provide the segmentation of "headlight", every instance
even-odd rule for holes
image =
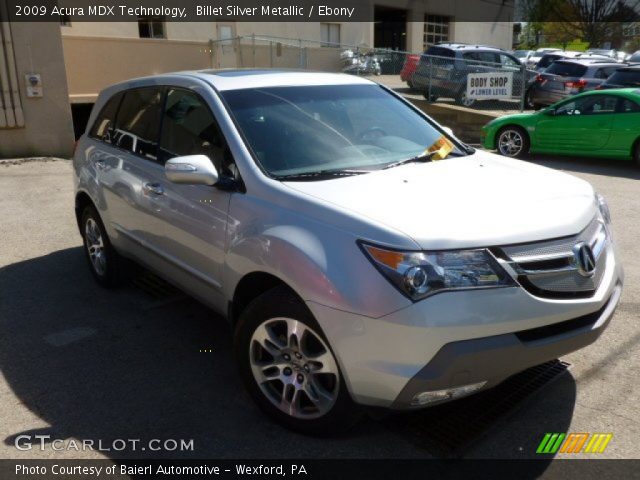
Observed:
[[[362,241],[361,246],[368,257],[377,268],[395,287],[412,300],[416,301],[438,292],[448,290],[471,289],[494,287],[514,286],[515,282],[498,263],[492,255],[485,249],[440,251],[430,252],[406,251],[398,251],[367,244]]]
[[[597,193],[596,192],[595,197],[596,204],[603,219],[608,226],[611,222],[611,215],[610,210],[608,204],[605,199],[601,194]]]

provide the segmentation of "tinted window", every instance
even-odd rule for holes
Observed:
[[[619,111],[622,113],[636,113],[640,112],[640,106],[636,103],[628,99],[621,99],[619,106]]]
[[[597,70],[594,76],[594,78],[605,79],[609,77],[615,71],[617,67],[604,67]]]
[[[125,94],[118,113],[112,142],[119,147],[153,160],[157,160],[157,142],[160,117],[162,106],[162,89],[154,87],[129,90]]]
[[[170,89],[167,94],[162,126],[161,145],[161,161],[178,156],[201,154],[207,155],[211,160],[217,162],[216,167],[220,169],[219,160],[223,157],[224,143],[216,122],[207,105],[197,94],[181,89]]]
[[[562,76],[571,77],[580,77],[584,75],[587,71],[587,67],[581,64],[564,62],[560,61],[556,61],[549,66],[545,72],[545,73]]]
[[[600,95],[596,96],[588,96],[576,99],[566,103],[556,109],[556,115],[585,115],[608,114],[615,113],[618,100],[616,96]]]
[[[631,55],[631,56],[628,60],[628,62],[640,62],[640,52],[635,52],[635,53]]]
[[[91,137],[110,143],[113,135],[115,119],[119,105],[123,95],[122,93],[117,93],[109,99],[98,115],[91,129],[90,134]]]
[[[625,70],[627,71],[621,70],[623,71],[617,71],[610,76],[607,81],[608,84],[617,85],[623,86],[634,87],[640,86],[640,70]]]
[[[556,60],[560,58],[563,58],[559,55],[544,55],[540,60],[537,65],[537,67],[544,68],[548,67],[550,65]]]
[[[454,58],[455,57],[455,53],[453,50],[445,48],[433,46],[432,46],[427,49],[425,53],[428,55]]]
[[[515,58],[505,54],[500,54],[500,60],[503,66],[508,67],[514,67],[520,69],[521,67],[521,63]]]
[[[463,54],[463,59],[471,61],[472,64],[494,64],[499,63],[499,59],[498,55],[492,52],[467,52]]]

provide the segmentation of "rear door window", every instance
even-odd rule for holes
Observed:
[[[157,145],[162,107],[163,89],[159,87],[145,87],[129,90],[125,93],[117,117],[112,143],[121,148],[148,159],[157,161]]]
[[[98,115],[90,131],[89,136],[107,143],[111,143],[113,136],[116,115],[123,96],[123,92],[119,92],[111,97],[104,106]]]
[[[607,82],[616,85],[620,85],[632,87],[640,86],[640,70],[632,71],[629,70],[625,71],[618,71],[611,75]]]
[[[581,77],[585,74],[587,70],[586,66],[581,64],[564,62],[560,61],[556,61],[549,66],[545,72],[545,73],[550,74],[566,77]]]

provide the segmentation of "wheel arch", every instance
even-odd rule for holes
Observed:
[[[81,224],[82,213],[89,204],[95,208],[95,204],[89,195],[84,191],[78,191],[75,197],[75,214],[78,227],[81,232],[82,227]]]
[[[263,271],[253,271],[244,275],[237,284],[234,289],[232,298],[229,303],[228,314],[228,318],[233,328],[235,328],[239,317],[243,310],[255,299],[264,293],[276,287],[283,287],[290,291],[294,296],[300,300],[301,304],[305,304],[302,298],[287,282],[274,274]]]
[[[637,149],[640,148],[640,136],[638,136],[634,141],[631,146],[630,153],[632,159],[634,159],[634,155]]]

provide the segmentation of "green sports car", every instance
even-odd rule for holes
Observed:
[[[550,106],[538,112],[503,116],[491,121],[482,128],[481,141],[484,148],[495,149],[503,156],[516,157],[529,153],[548,153],[570,155],[576,155],[633,160],[640,166],[640,89],[634,88],[609,90],[595,90],[576,95]]]

